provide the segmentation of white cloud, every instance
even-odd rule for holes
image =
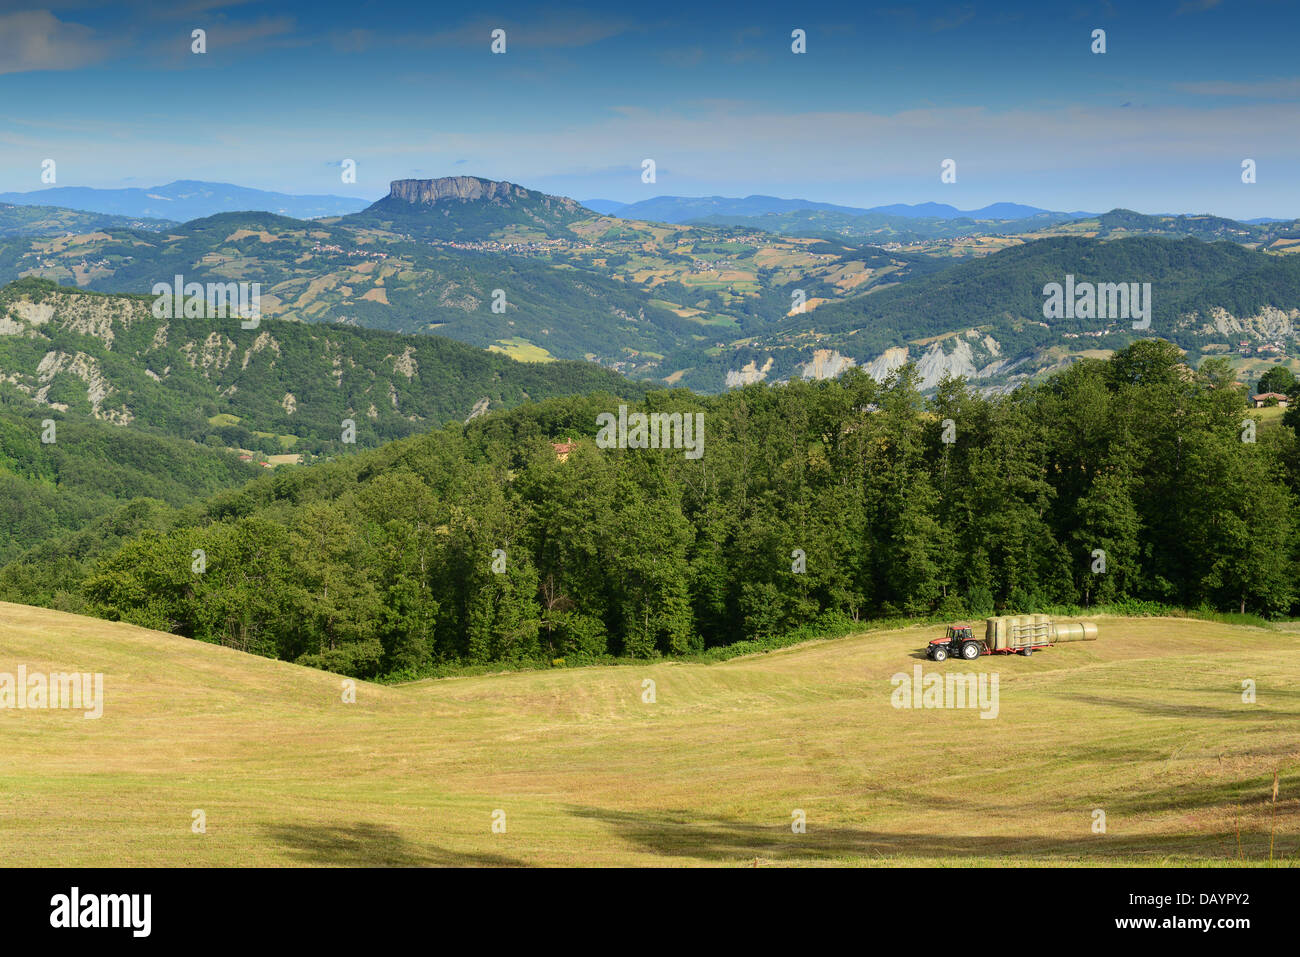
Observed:
[[[79,24],[62,22],[48,11],[31,10],[0,14],[0,74],[50,70],[67,70],[80,68],[98,61],[105,55],[91,28]]]

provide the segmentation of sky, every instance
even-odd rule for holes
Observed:
[[[188,178],[280,191],[380,198],[392,179],[474,175],[583,199],[633,201],[660,195],[772,195],[859,206],[936,201],[968,210],[1004,200],[1059,210],[1209,213],[1240,218],[1300,216],[1300,4],[1293,0],[1153,0],[1121,2],[752,3],[463,4],[370,0],[291,2],[240,0],[78,0],[38,9],[23,0],[0,0],[0,192],[42,190],[42,161],[55,159],[58,186],[147,187]],[[494,29],[505,29],[506,53],[490,52]],[[356,183],[343,183],[341,163],[356,161]],[[192,53],[192,31],[206,33],[206,53]],[[1241,182],[1245,159],[1255,160],[1256,183]],[[791,51],[795,29],[806,32],[806,53]],[[1106,53],[1093,53],[1093,31],[1105,30]],[[955,162],[956,182],[941,182],[942,163]],[[655,161],[655,183],[642,182],[644,159]]]

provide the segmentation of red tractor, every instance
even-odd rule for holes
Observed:
[[[1058,643],[1097,640],[1098,630],[1096,623],[1081,621],[1056,621],[1045,615],[995,616],[987,620],[985,636],[981,639],[974,636],[972,627],[968,625],[949,625],[944,637],[931,640],[927,648],[927,657],[934,661],[943,661],[952,656],[973,660],[983,655],[1018,654],[1029,657],[1034,651],[1049,648]]]
[[[959,657],[969,660],[975,659],[986,653],[985,643],[974,637],[971,626],[949,625],[944,637],[930,640],[927,650],[927,657],[934,661],[941,662],[950,657]]]

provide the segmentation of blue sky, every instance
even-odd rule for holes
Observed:
[[[1300,217],[1300,6],[1290,0],[1148,0],[1142,3],[745,3],[496,4],[490,6],[389,2],[75,2],[44,8],[0,0],[0,192],[41,189],[41,160],[56,159],[59,186],[149,186],[181,179],[217,180],[266,189],[379,198],[391,179],[466,174],[506,180],[564,195],[632,201],[657,195],[768,194],[863,206],[934,200],[967,209],[1005,200],[1064,210],[1128,207],[1148,212],[1209,212],[1238,217]],[[347,157],[358,162],[357,184],[342,184],[338,164]],[[489,53],[491,29],[506,29],[507,53]],[[207,30],[208,53],[191,54],[191,30]],[[807,54],[792,54],[790,33],[806,30]],[[940,164],[956,160],[957,183],[940,183]],[[1257,183],[1240,182],[1245,157],[1257,161]],[[657,183],[641,183],[642,159],[657,163]],[[1091,53],[1091,33],[1106,30],[1107,53]]]

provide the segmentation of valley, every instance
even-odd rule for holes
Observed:
[[[182,273],[187,280],[260,282],[264,315],[277,319],[441,335],[530,362],[578,358],[636,378],[710,392],[749,382],[834,375],[853,364],[881,377],[907,360],[923,366],[923,388],[933,389],[944,375],[966,375],[987,389],[1007,390],[1094,351],[1118,349],[1135,337],[1126,324],[1100,320],[1043,323],[1039,288],[1074,269],[1098,282],[1117,281],[1113,268],[1154,282],[1155,332],[1176,342],[1192,356],[1229,356],[1245,370],[1264,357],[1287,363],[1300,354],[1294,329],[1300,298],[1295,276],[1300,237],[1296,222],[1243,223],[1209,216],[1147,216],[1123,210],[1081,218],[1023,207],[1016,219],[935,218],[925,207],[888,213],[831,209],[685,219],[691,211],[660,210],[682,222],[656,222],[594,212],[569,199],[472,177],[396,182],[389,196],[360,212],[306,222],[266,213],[228,213],[148,232],[108,222],[91,231],[54,233],[61,220],[30,226],[39,234],[0,239],[0,278],[39,277],[100,292],[139,293]],[[884,218],[893,232],[867,228]],[[1058,261],[1051,272],[1027,264]]]
[[[705,869],[800,868],[778,878],[830,910],[864,911],[871,939],[896,928],[914,951],[973,922],[1000,942],[1173,943],[1199,936],[1253,948],[1289,929],[1285,872],[1300,867],[1300,130],[1300,80],[1292,67],[1300,10],[1273,0],[1178,0],[1133,4],[645,5],[204,0],[178,4],[65,0],[0,8],[0,857],[2,938],[22,952],[83,945],[385,947],[388,929],[508,916],[509,930],[557,926],[615,940],[699,929],[700,905],[718,905],[728,945],[758,888]]]

